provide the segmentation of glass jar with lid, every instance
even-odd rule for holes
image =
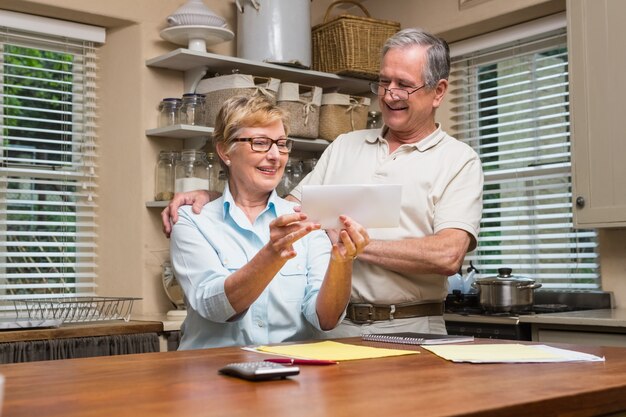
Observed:
[[[304,177],[304,161],[296,159],[292,161],[292,166],[291,181],[292,187],[294,187],[300,183],[300,182]],[[291,190],[290,188],[289,193]]]
[[[218,178],[215,184],[215,189],[212,191],[215,191],[222,194],[228,181],[227,175],[225,171],[222,169],[219,170]]]
[[[201,94],[188,93],[183,95],[180,111],[180,123],[192,125],[205,125],[205,95]]]
[[[368,114],[367,125],[367,129],[377,129],[382,127],[382,125],[381,112],[375,111],[370,111]]]
[[[205,152],[194,150],[182,150],[180,160],[176,163],[175,170],[175,192],[184,192],[196,190],[209,190],[210,171]]]
[[[209,191],[221,191],[219,185],[219,179],[221,167],[217,156],[212,152],[207,152],[207,162],[209,166],[210,175],[209,180]]]
[[[180,123],[180,119],[179,114],[182,100],[178,98],[164,98],[160,103],[158,109],[159,110],[158,127],[165,127],[175,125]]]
[[[293,159],[289,158],[286,164],[283,175],[279,183],[276,188],[276,191],[279,196],[283,198],[289,194],[294,185],[293,182]]]
[[[180,156],[179,152],[164,150],[160,152],[158,161],[156,165],[155,176],[155,201],[168,201],[174,196],[175,176],[175,165]]]
[[[303,177],[307,175],[312,171],[315,166],[317,162],[317,158],[310,158],[303,161],[304,165],[303,166]]]

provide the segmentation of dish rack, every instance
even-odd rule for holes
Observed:
[[[47,298],[14,300],[15,311],[18,317],[26,317],[33,320],[60,320],[64,323],[90,322],[97,321],[120,320],[129,321],[134,301],[142,298],[122,297],[81,297]]]

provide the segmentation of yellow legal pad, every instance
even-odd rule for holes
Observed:
[[[390,349],[362,346],[340,343],[332,341],[323,341],[314,343],[273,346],[259,346],[255,349],[262,352],[272,353],[297,358],[308,359],[342,361],[398,356],[416,354],[420,352],[414,351]]]

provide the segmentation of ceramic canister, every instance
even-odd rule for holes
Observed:
[[[281,64],[288,64],[301,67],[310,68],[311,64],[311,45],[310,0],[236,0],[237,14],[237,53],[240,58],[258,61]]]

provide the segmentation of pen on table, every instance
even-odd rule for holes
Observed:
[[[328,365],[337,364],[337,362],[332,360],[303,359],[285,358],[272,358],[268,359],[265,359],[265,361],[270,362],[282,364],[297,365]]]

